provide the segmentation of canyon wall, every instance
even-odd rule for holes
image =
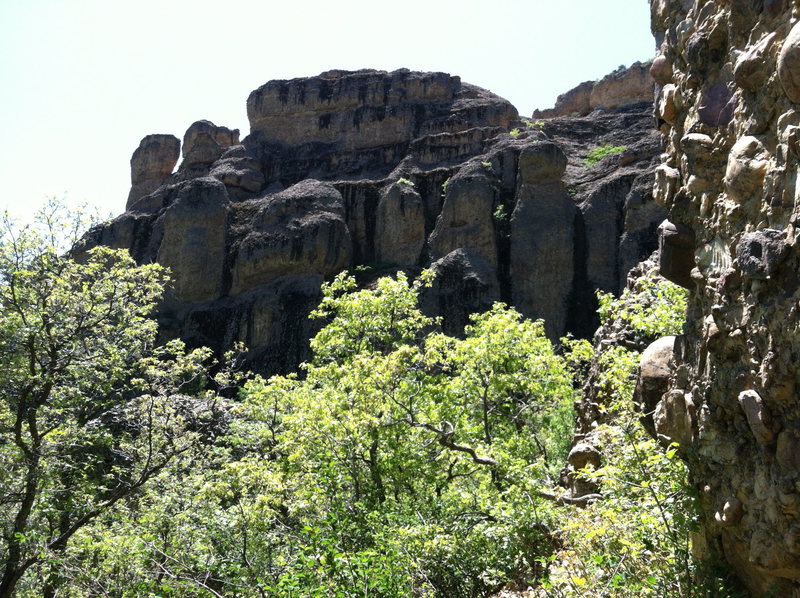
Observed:
[[[651,0],[652,25],[659,51],[650,71],[659,86],[656,114],[666,150],[656,173],[655,199],[669,211],[669,220],[661,228],[660,273],[691,291],[684,335],[651,352],[643,364],[640,385],[652,383],[652,371],[670,371],[666,390],[658,404],[655,431],[664,442],[677,442],[690,467],[692,481],[700,493],[703,525],[694,542],[696,557],[726,561],[754,596],[800,596],[800,405],[797,390],[800,373],[800,257],[798,250],[800,125],[800,31],[798,3],[787,0]]]
[[[85,251],[98,244],[129,249],[139,263],[156,261],[170,268],[173,281],[158,313],[163,338],[180,336],[193,345],[207,345],[221,352],[240,340],[250,348],[250,364],[263,373],[289,372],[308,356],[308,340],[319,324],[307,317],[320,299],[320,284],[344,270],[355,271],[361,284],[402,269],[413,274],[429,266],[439,275],[423,300],[428,313],[444,316],[444,330],[457,335],[473,312],[487,309],[496,300],[512,303],[528,317],[543,318],[553,340],[568,331],[588,336],[596,326],[594,288],[619,291],[628,268],[656,248],[656,228],[665,213],[651,198],[659,137],[652,127],[651,103],[622,104],[584,116],[561,117],[535,123],[519,118],[516,109],[502,98],[445,73],[363,71],[329,71],[316,77],[269,82],[251,93],[246,103],[251,132],[240,141],[238,131],[200,120],[190,126],[182,141],[171,135],[147,135],[131,159],[132,185],[124,214],[92,230],[77,251]],[[592,150],[609,143],[626,149],[590,165],[583,157]]]

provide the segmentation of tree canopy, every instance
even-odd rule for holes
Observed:
[[[473,317],[461,336],[448,336],[419,308],[419,295],[434,276],[426,271],[413,282],[401,273],[361,290],[347,273],[326,284],[316,313],[325,323],[311,343],[314,357],[295,374],[264,379],[218,368],[207,349],[188,351],[179,340],[159,345],[152,313],[168,275],[157,265],[137,266],[125,252],[100,247],[79,255],[66,254],[58,245],[57,220],[46,218],[42,229],[4,227],[0,247],[0,596],[319,597],[488,597],[506,586],[532,588],[535,596],[703,596],[688,558],[692,503],[685,487],[685,470],[672,449],[665,452],[643,434],[630,400],[637,355],[620,347],[602,347],[596,356],[587,342],[565,340],[558,352],[545,336],[543,322],[528,320],[503,303]],[[598,486],[602,499],[579,508],[564,495],[562,470],[573,435],[573,407],[589,358],[599,367],[597,405],[609,415],[596,433],[605,463],[577,473]],[[600,296],[602,319],[619,321],[645,336],[676,332],[682,314],[682,293],[662,281],[643,280],[636,297]]]
[[[192,449],[208,424],[215,419],[215,397],[188,394],[188,386],[196,387],[206,371],[207,351],[186,353],[179,342],[155,349],[156,323],[150,316],[166,279],[162,269],[155,265],[137,267],[126,252],[99,247],[75,261],[59,248],[61,222],[46,215],[37,227],[17,228],[7,219],[0,240],[0,518],[2,533],[0,540],[0,596],[12,596],[36,576],[42,581],[38,591],[51,596],[61,581],[56,562],[75,534],[123,499],[137,492],[176,457]]]

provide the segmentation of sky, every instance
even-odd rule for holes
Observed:
[[[245,107],[248,94],[268,80],[312,76],[331,69],[398,69],[448,72],[510,100],[524,117],[537,108],[552,107],[557,96],[585,80],[598,79],[621,65],[650,59],[654,53],[647,0],[325,0],[134,0],[0,0],[0,179],[4,188],[0,208],[25,221],[47,198],[56,197],[75,205],[85,202],[105,215],[122,213],[130,185],[130,157],[145,134],[170,133],[182,138],[190,123],[202,119],[240,130],[242,139],[249,131]]]

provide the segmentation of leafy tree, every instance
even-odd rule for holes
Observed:
[[[126,252],[99,247],[75,259],[61,252],[65,232],[75,234],[79,227],[65,224],[56,205],[41,213],[37,226],[18,228],[6,218],[0,238],[0,532],[0,598],[26,592],[51,597],[62,582],[58,562],[76,533],[140,489],[175,458],[192,450],[201,437],[212,432],[219,419],[216,398],[202,393],[208,351],[185,352],[179,341],[155,351],[156,323],[149,317],[166,279],[162,269],[154,265],[137,267]]]
[[[312,342],[314,357],[300,375],[249,381],[232,411],[228,432],[196,460],[174,459],[140,494],[80,531],[60,565],[68,572],[73,595],[266,596],[372,597],[445,596],[456,598],[487,595],[511,579],[530,584],[541,571],[535,557],[552,552],[552,527],[553,489],[566,449],[574,396],[571,381],[538,322],[527,321],[503,305],[475,318],[462,339],[435,333],[436,322],[420,313],[417,295],[430,279],[429,273],[412,283],[403,276],[381,279],[370,289],[359,290],[345,274],[328,284],[317,314],[328,322]]]
[[[588,598],[612,595],[620,597],[663,596],[698,598],[705,596],[730,596],[722,588],[710,588],[716,581],[704,577],[691,558],[690,541],[696,515],[695,492],[688,486],[686,465],[678,456],[675,446],[664,449],[644,431],[632,401],[640,353],[621,346],[599,344],[593,358],[597,374],[593,382],[599,407],[605,415],[591,437],[603,456],[603,463],[597,470],[590,467],[580,473],[599,486],[603,498],[582,509],[563,514],[563,547],[547,561],[549,572],[538,596],[577,597]],[[618,298],[598,292],[602,325],[613,330],[623,329],[648,342],[662,336],[679,334],[685,317],[687,292],[650,271]],[[585,352],[588,344],[576,343],[576,350]]]
[[[309,535],[302,543],[322,562],[341,562],[349,572],[345,577],[298,562],[291,575],[325,591],[350,596],[406,596],[411,589],[443,596],[480,596],[513,577],[532,579],[533,556],[547,549],[546,508],[541,507],[543,488],[551,488],[565,456],[574,390],[565,366],[544,335],[542,323],[523,320],[519,314],[500,304],[487,313],[475,316],[461,340],[432,331],[436,323],[419,312],[417,295],[431,277],[427,273],[412,284],[400,273],[396,279],[382,278],[373,289],[356,290],[354,280],[343,275],[327,286],[317,315],[330,321],[312,342],[314,360],[305,366],[305,378],[285,377],[251,383],[246,392],[246,405],[271,421],[277,469],[293,490],[285,508]],[[383,592],[352,577],[354,570],[363,571],[363,579],[386,582],[385,571],[392,571],[392,592]]]

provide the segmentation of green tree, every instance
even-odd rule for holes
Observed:
[[[63,253],[64,232],[73,239],[79,228],[59,217],[57,206],[52,206],[39,217],[38,224],[19,229],[6,218],[0,236],[0,531],[0,598],[23,594],[53,596],[61,582],[58,563],[74,534],[141,488],[177,456],[190,451],[219,418],[216,397],[201,392],[209,353],[204,350],[186,353],[179,342],[155,351],[156,323],[149,317],[166,279],[163,269],[154,265],[137,267],[126,252],[99,247],[75,259]]]
[[[379,280],[372,289],[356,290],[354,281],[343,274],[327,286],[317,315],[329,321],[312,342],[315,358],[305,366],[305,377],[281,377],[249,384],[244,405],[256,417],[268,422],[275,460],[268,468],[279,473],[292,490],[284,504],[289,518],[295,520],[303,539],[296,548],[306,557],[296,558],[277,583],[301,583],[301,595],[407,596],[411,591],[451,597],[483,595],[512,578],[532,580],[535,556],[547,550],[547,509],[542,507],[543,496],[549,497],[564,457],[571,424],[574,391],[564,363],[544,336],[542,323],[524,320],[517,312],[499,304],[486,314],[476,315],[460,340],[433,331],[436,323],[419,312],[418,295],[431,276],[428,272],[412,284],[404,275]]]

